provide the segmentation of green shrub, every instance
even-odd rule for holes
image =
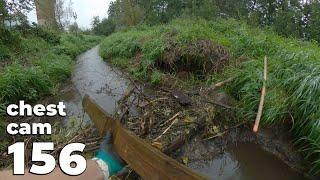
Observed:
[[[61,37],[61,41],[60,45],[59,45],[54,48],[54,52],[57,54],[65,54],[70,56],[73,58],[74,58],[81,53],[89,48],[94,46],[95,45],[99,42],[99,37],[95,36],[88,35],[84,35],[78,34],[80,35],[68,34],[63,34]]]
[[[17,51],[13,48],[0,43],[1,50],[6,52],[4,57],[9,57],[14,56],[15,60],[13,64],[2,68],[0,74],[0,104],[4,104],[13,103],[19,100],[34,101],[38,100],[39,98],[52,92],[54,87],[71,76],[73,58],[77,55],[98,43],[100,37],[83,35],[63,34],[61,36],[61,40],[58,45],[54,46],[54,44],[59,42],[50,42],[49,39],[53,40],[57,35],[53,33],[51,34],[46,30],[39,28],[36,32],[25,34],[24,37],[19,37],[21,47]],[[20,34],[18,32],[14,34]]]
[[[10,58],[11,56],[11,54],[10,49],[0,42],[0,62],[1,62]]]
[[[130,62],[131,61],[127,58],[114,58],[109,61],[113,64],[112,65],[116,66],[120,68],[124,68],[128,67],[128,66]]]
[[[36,26],[32,29],[31,30],[31,34],[35,35],[34,36],[42,38],[44,40],[49,43],[53,45],[58,45],[60,42],[60,34],[55,30],[53,30],[46,28]]]
[[[141,50],[140,44],[137,39],[143,35],[138,33],[137,34],[127,33],[122,33],[121,36],[117,35],[112,35],[108,38],[103,41],[101,45],[100,51],[100,55],[104,58],[106,59],[114,57],[132,58],[137,52]]]
[[[156,85],[160,83],[162,79],[162,73],[156,70],[152,72],[151,79],[150,81],[152,85]]]
[[[53,82],[58,83],[62,82],[71,76],[72,72],[72,64],[73,62],[70,56],[64,55],[65,54],[59,55],[55,54],[51,52],[50,52],[39,58],[33,61],[33,64],[39,66],[43,71],[46,75],[48,75]]]
[[[19,54],[21,56],[25,58],[28,57],[32,57],[38,54],[45,53],[46,53],[51,46],[46,41],[41,38],[37,37],[31,37],[27,38],[22,38],[21,43],[21,50]]]
[[[0,73],[0,98],[2,103],[6,103],[15,102],[22,100],[30,101],[37,100],[38,98],[50,93],[53,85],[48,76],[44,74],[44,72],[39,68],[33,67],[27,68],[17,64],[13,64],[5,68],[4,72]]]

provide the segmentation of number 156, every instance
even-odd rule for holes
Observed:
[[[85,148],[85,145],[80,143],[73,143],[65,146],[61,151],[59,158],[59,165],[62,171],[68,175],[76,176],[81,174],[85,171],[86,167],[86,161],[84,157],[80,155],[70,155],[74,152],[83,152]],[[43,162],[44,165],[41,166],[33,164],[30,169],[30,173],[39,175],[43,175],[51,173],[55,169],[56,163],[55,159],[52,155],[44,153],[43,151],[54,151],[54,144],[51,142],[43,142],[39,143],[35,142],[32,148],[32,162]],[[18,142],[8,147],[8,154],[13,154],[14,158],[14,162],[13,175],[24,175],[25,171],[25,147],[24,149],[25,144],[22,142]],[[74,167],[71,166],[71,163],[76,163],[76,166]]]

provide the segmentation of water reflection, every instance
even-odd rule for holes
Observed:
[[[273,155],[267,152],[262,149],[257,145],[250,143],[245,143],[237,146],[231,147],[223,154],[218,156],[203,167],[196,170],[212,179],[225,180],[301,180],[306,178],[294,171],[279,159]]]

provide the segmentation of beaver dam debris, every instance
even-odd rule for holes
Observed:
[[[190,138],[199,133],[204,132],[202,136],[204,139],[221,133],[230,128],[225,126],[221,129],[218,128],[221,122],[215,121],[214,122],[215,116],[219,115],[221,108],[228,112],[231,107],[224,102],[216,102],[216,99],[211,98],[204,93],[202,93],[200,89],[196,90],[198,93],[183,92],[183,91],[167,88],[158,88],[150,95],[147,90],[142,92],[141,87],[134,86],[134,90],[130,89],[125,97],[121,100],[120,109],[117,114],[122,114],[121,120],[126,127],[151,143],[157,148],[168,153],[171,151],[171,153],[185,142]],[[132,106],[137,107],[142,116],[130,116],[129,110]],[[192,94],[191,96],[187,94]]]
[[[202,164],[206,164],[206,161],[224,153],[224,152],[230,145],[234,146],[239,142],[247,142],[256,143],[264,149],[274,154],[288,165],[294,169],[301,170],[299,163],[299,156],[292,152],[288,151],[286,146],[280,148],[281,141],[274,140],[274,144],[270,141],[269,137],[260,137],[254,138],[255,134],[250,133],[248,121],[239,121],[233,124],[228,123],[228,119],[233,118],[237,107],[233,107],[232,101],[226,94],[215,91],[227,83],[231,83],[233,78],[228,79],[206,88],[200,86],[189,91],[185,88],[172,86],[172,84],[180,84],[175,82],[167,83],[161,86],[148,88],[137,85],[138,83],[133,81],[133,86],[126,92],[124,97],[119,102],[119,108],[115,116],[119,119],[125,127],[147,141],[154,147],[160,150],[164,153],[174,158],[181,163],[193,166],[198,158],[203,158]],[[196,145],[208,142],[216,149],[212,152],[203,148],[203,154],[198,156],[196,152],[187,150],[195,146],[200,147],[204,145]],[[244,131],[240,129],[247,129],[245,138],[235,137],[230,139],[230,136],[234,136],[236,132]],[[135,107],[139,114],[132,114],[129,110]],[[212,142],[223,143],[219,145],[210,143]],[[199,163],[196,167],[200,167]],[[175,81],[180,81],[176,78]],[[216,90],[212,91],[213,87]]]

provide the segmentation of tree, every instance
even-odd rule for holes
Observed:
[[[77,23],[78,22],[75,22],[68,27],[69,28],[69,32],[77,34],[78,33],[81,31]]]
[[[111,3],[108,13],[109,17],[115,23],[117,28],[124,26],[134,26],[142,22],[152,25],[162,23],[166,23],[178,17],[200,17],[209,20],[219,17],[233,18],[243,20],[254,26],[268,26],[273,28],[279,35],[298,37],[306,39],[313,39],[320,42],[320,33],[319,29],[320,25],[320,0],[116,0]]]
[[[0,0],[0,28],[4,25],[5,17],[9,16],[8,15],[8,12],[6,6],[6,4],[4,0]]]
[[[308,7],[306,7],[307,9],[305,13],[306,23],[305,31],[306,33],[307,39],[313,39],[319,42],[320,44],[320,33],[319,29],[320,25],[320,1],[312,1],[306,5]]]
[[[106,36],[111,34],[115,31],[116,27],[116,26],[112,19],[110,18],[105,18],[107,19],[103,19],[100,23],[93,27],[93,31],[95,34],[102,35],[106,35]],[[94,22],[93,23],[94,25]]]
[[[55,13],[55,7],[56,1],[54,0],[35,0],[36,9],[37,15],[38,25],[43,26],[47,26],[53,28],[57,28],[57,23]]]
[[[94,16],[92,21],[92,25],[93,29],[99,25],[100,23],[100,17],[98,16]]]
[[[71,0],[69,0],[69,3],[67,4],[66,5],[64,0],[56,0],[55,12],[57,21],[58,21],[58,24],[61,29],[64,29],[68,28],[71,24],[74,25],[73,23],[76,22],[77,16],[73,9],[73,4]]]
[[[117,25],[118,27],[125,26],[134,26],[138,24],[143,21],[143,19],[144,13],[142,8],[138,5],[136,0],[117,0],[115,1],[110,3],[109,9],[108,12],[109,18],[113,20]]]
[[[140,23],[143,19],[143,10],[138,4],[137,6],[133,0],[123,0],[122,2],[122,6],[123,10],[122,17],[123,23],[127,26],[134,26]]]
[[[21,15],[26,13],[27,12],[31,11],[34,7],[34,1],[30,0],[0,0],[0,24],[2,26],[4,25],[4,21],[7,20],[10,22],[13,20],[19,15],[20,18],[21,16]]]
[[[34,5],[35,5],[33,0],[1,0],[5,2],[4,3],[9,14],[24,13],[31,11],[34,7]]]

